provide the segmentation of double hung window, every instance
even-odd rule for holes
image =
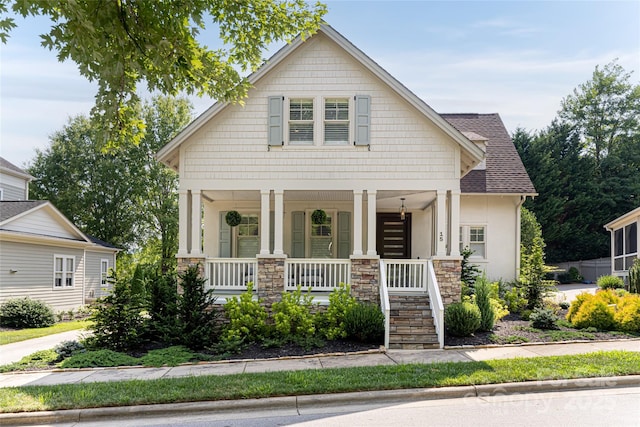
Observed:
[[[486,258],[486,226],[460,226],[460,251],[462,251],[466,248],[468,248],[472,251],[471,257]]]
[[[66,288],[73,287],[74,285],[75,257],[70,256],[54,255],[54,288]]]
[[[348,144],[349,140],[349,99],[335,99],[325,99],[324,104],[324,144]]]
[[[292,144],[313,144],[314,140],[314,110],[313,99],[291,99],[289,106],[289,142]]]

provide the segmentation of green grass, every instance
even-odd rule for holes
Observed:
[[[57,360],[59,355],[52,349],[38,351],[22,358],[20,361],[5,365],[0,366],[0,373],[18,371],[35,370],[50,369]]]
[[[5,345],[30,339],[43,337],[49,335],[75,330],[87,329],[91,322],[86,320],[79,320],[81,321],[62,322],[46,328],[35,328],[5,331],[0,332],[0,345]]]
[[[2,389],[0,393],[0,412],[15,412],[72,409],[149,404],[275,397],[280,396],[396,389],[453,386],[561,379],[640,374],[640,352],[609,351],[578,355],[512,359],[477,362],[457,362],[330,369],[193,377],[144,381],[132,381],[46,386],[28,386]]]
[[[594,334],[590,332],[582,331],[579,330],[577,331],[550,330],[550,331],[544,333],[544,335],[548,337],[553,341],[558,341],[581,340],[593,340],[596,338]]]

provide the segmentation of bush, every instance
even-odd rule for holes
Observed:
[[[171,274],[167,274],[154,277],[145,283],[147,287],[146,292],[147,297],[146,302],[146,307],[148,316],[145,320],[145,331],[148,337],[152,341],[158,341],[166,343],[174,341],[174,332],[176,329],[177,307],[178,294],[177,291],[177,279],[175,275]]]
[[[481,327],[481,314],[477,305],[465,301],[465,302],[452,303],[446,308],[444,317],[447,330],[454,336],[458,336],[462,337],[471,335]]]
[[[567,313],[566,318],[569,322],[573,323],[573,319],[578,312],[583,303],[594,296],[592,294],[585,292],[581,292],[583,293],[578,294],[574,300],[571,304]]]
[[[54,349],[58,356],[58,361],[61,361],[72,356],[77,354],[86,352],[86,349],[84,345],[77,341],[74,340],[70,341],[64,341],[58,345]]]
[[[570,306],[570,302],[565,300],[559,303],[560,308],[563,309],[568,309]]]
[[[620,299],[614,318],[618,330],[635,333],[640,333],[640,295],[636,294],[628,294]]]
[[[461,280],[462,284],[466,286],[466,295],[471,295],[474,291],[474,286],[477,279],[481,273],[480,268],[476,265],[469,262],[469,258],[473,252],[466,246],[461,253],[462,257],[461,268]]]
[[[101,350],[89,351],[72,356],[64,360],[60,363],[60,367],[65,368],[81,368],[104,367],[131,366],[139,365],[141,360],[126,354],[106,349]]]
[[[630,268],[628,273],[629,287],[629,292],[637,294],[640,294],[640,260],[635,260],[633,264]]]
[[[530,314],[529,318],[532,327],[539,329],[549,330],[550,329],[558,329],[556,324],[558,317],[554,312],[554,311],[548,308],[537,308]]]
[[[584,298],[578,310],[572,316],[570,320],[574,326],[581,329],[591,327],[601,330],[609,330],[614,329],[615,325],[614,317],[615,313],[614,305],[610,302],[613,298],[617,298],[614,292],[608,291],[602,291],[594,295],[590,295]]]
[[[358,303],[347,311],[344,320],[345,330],[348,337],[364,343],[381,343],[384,341],[385,327],[385,316],[377,305]]]
[[[276,331],[281,337],[294,340],[307,337],[313,336],[316,331],[314,323],[314,317],[311,312],[313,304],[313,297],[309,291],[303,295],[300,284],[294,292],[284,292],[280,301],[272,304],[273,316]]]
[[[490,301],[491,285],[484,276],[475,282],[475,297],[476,304],[480,310],[481,318],[480,330],[486,331],[490,331],[493,329],[495,321],[495,314]]]
[[[224,306],[224,311],[229,321],[222,335],[222,340],[227,343],[254,342],[264,337],[267,327],[266,321],[268,317],[266,309],[261,305],[262,301],[253,299],[253,283],[247,284],[247,290],[238,297],[232,297]]]
[[[330,340],[341,338],[346,338],[347,334],[345,327],[345,318],[348,311],[358,304],[356,298],[350,295],[350,286],[341,282],[339,287],[333,290],[329,296],[329,304],[326,311],[322,316],[323,322],[322,332],[325,337]]]
[[[575,267],[570,267],[568,272],[569,276],[570,279],[572,283],[579,283],[583,281],[584,279],[580,274],[578,269]]]
[[[616,276],[610,275],[605,275],[607,276],[602,276],[598,278],[596,284],[601,289],[615,289],[624,288],[624,281],[620,278]]]
[[[42,301],[30,299],[28,296],[24,298],[17,298],[8,300],[0,306],[0,325],[5,327],[20,328],[40,328],[52,326],[55,322],[55,316],[52,308]]]
[[[501,290],[502,298],[509,312],[516,313],[520,313],[526,308],[527,304],[526,293],[524,288],[519,283],[515,282],[516,283],[503,283],[501,286]]]

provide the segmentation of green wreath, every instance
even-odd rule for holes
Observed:
[[[316,225],[320,225],[325,223],[327,219],[327,215],[324,210],[320,209],[315,209],[311,215],[312,223]]]
[[[242,219],[241,214],[237,211],[233,210],[226,213],[225,220],[226,222],[229,226],[234,227],[240,224]]]

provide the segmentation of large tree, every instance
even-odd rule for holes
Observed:
[[[128,145],[105,153],[99,138],[98,125],[82,115],[72,119],[63,129],[53,135],[51,146],[43,151],[38,151],[28,171],[36,178],[30,188],[32,198],[51,200],[60,210],[86,233],[128,250],[137,250],[149,246],[147,252],[153,254],[152,258],[160,259],[164,271],[172,267],[177,247],[177,174],[155,161],[155,153],[184,127],[191,119],[191,105],[187,100],[159,96],[137,109],[136,119],[141,121],[147,130],[139,145]]]
[[[144,132],[144,125],[137,117],[138,85],[144,83],[150,91],[176,96],[180,93],[206,95],[219,100],[241,101],[249,86],[243,75],[264,63],[263,52],[273,42],[292,39],[299,34],[306,36],[316,31],[326,10],[323,4],[308,5],[304,0],[96,0],[15,0],[11,6],[12,12],[23,16],[40,15],[49,17],[53,24],[49,32],[42,34],[42,46],[57,51],[60,62],[69,59],[76,63],[81,74],[91,81],[97,81],[99,87],[92,113],[108,146],[117,146],[132,142],[139,142]],[[0,40],[5,42],[15,22],[8,14],[10,0],[0,0]],[[207,29],[217,31],[222,47],[214,49],[205,44],[201,32]]]

